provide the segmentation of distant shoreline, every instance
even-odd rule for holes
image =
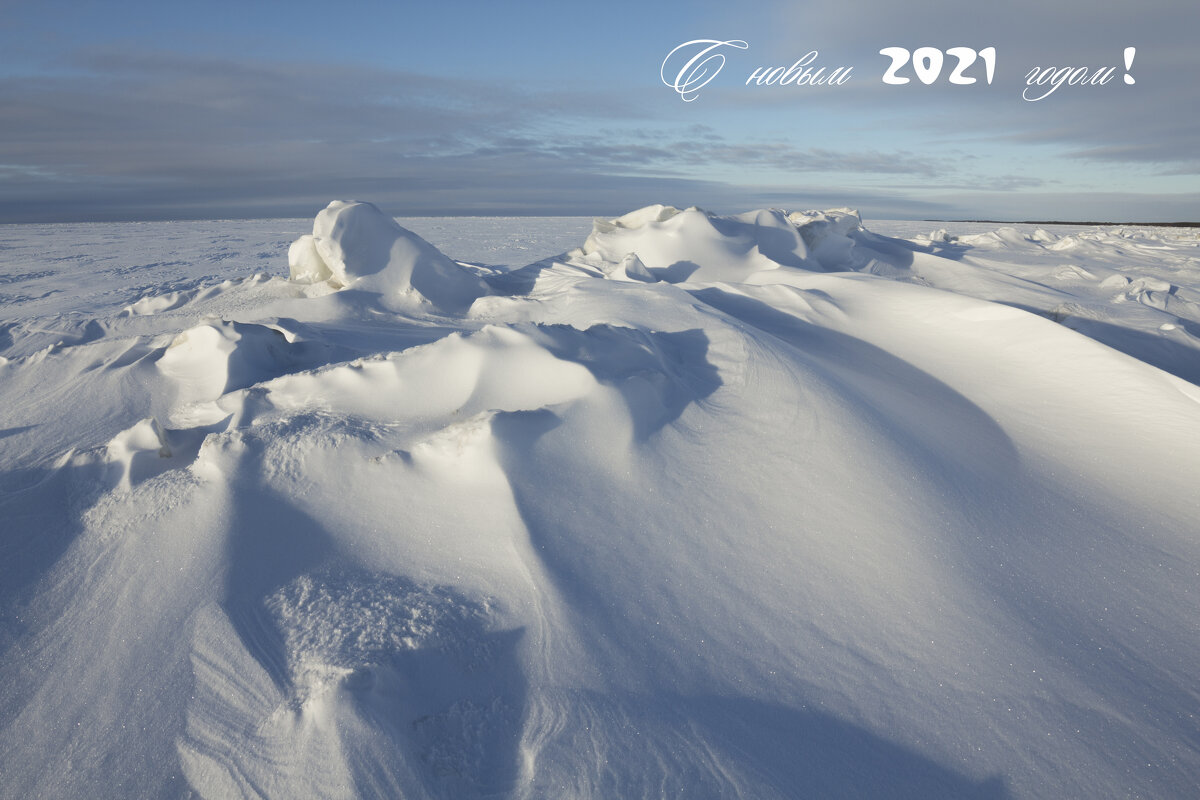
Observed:
[[[1020,221],[983,219],[957,219],[953,220],[935,219],[925,219],[926,222],[968,223],[1007,224],[1063,225],[1088,226],[1127,226],[1200,228],[1200,222],[1124,222],[1100,221],[1031,220]]]
[[[0,226],[13,225],[47,225],[168,223],[173,222],[231,222],[297,220],[311,221],[312,214],[278,216],[245,216],[207,217],[203,216],[168,218],[130,218],[118,217],[106,219],[89,218],[0,220]],[[1152,222],[1125,222],[1103,221],[960,219],[925,219],[917,220],[868,217],[868,221],[874,219],[890,221],[958,224],[965,223],[1011,225],[1129,226],[1185,228],[1200,228],[1200,221]],[[566,218],[595,219],[597,214],[528,214],[524,213],[494,214],[427,213],[418,214],[409,213],[397,215],[395,219],[430,218]]]

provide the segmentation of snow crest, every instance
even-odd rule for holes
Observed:
[[[600,268],[610,278],[621,280],[684,282],[772,282],[766,273],[780,268],[827,272],[859,268],[866,261],[853,251],[863,230],[858,212],[848,209],[788,213],[773,208],[724,217],[695,208],[683,210],[655,204],[611,220],[595,219],[593,230],[581,248],[567,255]]]
[[[22,271],[3,278],[0,364],[0,797],[425,798],[796,797],[995,798],[1189,796],[1200,774],[1195,719],[1200,432],[1200,240],[1183,231],[907,223],[863,224],[856,212],[760,210],[729,216],[654,204],[542,245],[521,220],[506,249],[486,244],[458,262],[368,204],[334,201],[297,242],[293,222],[166,223],[127,227],[5,231]],[[461,257],[472,239],[450,237],[445,250]],[[484,222],[430,220],[425,232]]]
[[[313,234],[300,237],[289,247],[288,255],[290,280],[304,284],[323,283],[334,289],[351,287],[392,295],[413,294],[448,312],[462,311],[487,290],[485,284],[414,233],[402,227],[371,203],[354,201],[332,201],[314,220]]]

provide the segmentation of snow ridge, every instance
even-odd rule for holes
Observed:
[[[210,275],[208,250],[151,258],[139,233],[95,256],[96,284],[12,246],[26,261],[0,301],[0,676],[0,797],[853,797],[970,798],[1186,796],[1200,779],[1196,721],[1200,499],[1200,243],[1187,231],[949,227],[925,235],[885,236],[848,209],[720,215],[658,204],[594,224],[581,247],[522,265],[456,261],[367,202],[333,201],[304,236],[265,221],[168,230],[196,248],[206,239],[232,275]]]

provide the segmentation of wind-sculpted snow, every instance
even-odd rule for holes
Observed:
[[[696,208],[684,210],[658,205],[642,209],[612,220],[596,219],[593,231],[581,248],[567,255],[599,268],[610,278],[646,281],[653,279],[671,282],[722,281],[763,283],[778,280],[769,271],[787,268],[815,271],[837,271],[862,267],[872,256],[854,249],[861,241],[861,220],[856,212],[846,209],[788,214],[777,210],[762,210],[729,217],[717,216]]]
[[[312,233],[294,241],[288,252],[290,279],[302,283],[323,283],[335,289],[353,286],[391,296],[413,294],[447,311],[461,311],[487,290],[481,281],[418,236],[400,226],[371,203],[335,201],[317,215]]]
[[[948,226],[872,232],[853,211],[755,211],[730,217],[657,205],[596,222],[578,250],[497,264],[498,245],[474,244],[486,263],[457,261],[367,203],[337,202],[318,214],[311,236],[263,222],[191,227],[78,226],[7,234],[21,259],[0,290],[0,771],[0,797],[831,798],[1185,797],[1200,781],[1197,737],[1200,423],[1200,242],[1186,230]],[[525,254],[532,232],[504,252]]]
[[[431,782],[453,797],[504,792],[513,788],[524,686],[514,658],[519,633],[487,632],[488,608],[436,587],[418,587],[396,577],[338,572],[302,575],[271,593],[256,611],[257,638],[247,639],[216,606],[200,612],[191,656],[196,682],[179,748],[181,766],[190,783],[206,796],[233,797],[266,793],[287,796],[424,796]]]

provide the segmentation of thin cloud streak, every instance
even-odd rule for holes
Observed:
[[[1077,92],[1030,105],[1013,99],[998,116],[996,91],[920,87],[912,92],[890,92],[865,76],[844,90],[805,95],[805,114],[827,113],[870,132],[844,148],[831,147],[815,126],[798,126],[746,136],[743,117],[728,110],[755,106],[760,117],[777,107],[762,92],[715,91],[703,113],[681,108],[669,88],[661,86],[566,91],[552,85],[533,88],[364,66],[238,60],[152,51],[95,49],[65,57],[54,74],[0,77],[0,220],[153,218],[302,214],[333,197],[381,198],[405,213],[615,213],[650,202],[763,205],[778,197],[832,197],[910,217],[944,205],[942,198],[971,198],[981,216],[991,194],[1037,203],[1041,192],[1054,186],[1058,200],[1073,195],[1063,177],[1024,173],[1009,156],[1026,148],[1057,148],[1062,164],[1154,165],[1151,176],[1188,176],[1200,170],[1192,151],[1200,135],[1198,82],[1181,77],[1195,55],[1165,38],[1161,47],[1138,52],[1138,92],[1087,95]],[[894,9],[875,3],[894,37],[958,34],[960,26],[922,27]],[[1007,59],[1033,58],[1034,43],[1005,48]],[[795,185],[843,187],[810,195],[781,188]],[[831,36],[831,46],[861,46],[859,41]],[[1084,53],[1086,44],[1074,40],[1064,52]],[[978,158],[1000,146],[1008,148],[1003,157]]]
[[[643,127],[656,121],[624,108],[630,127],[601,136],[590,133],[597,108],[605,108],[605,124],[619,121],[612,100],[599,103],[583,95],[547,114],[539,97],[473,83],[376,70],[187,59],[157,54],[88,54],[74,63],[88,70],[79,75],[0,80],[0,212],[5,220],[114,218],[235,213],[291,215],[311,206],[311,198],[369,192],[395,197],[406,210],[556,212],[567,209],[600,211],[620,197],[625,205],[639,203],[638,190],[656,197],[685,185],[703,197],[747,195],[741,190],[699,177],[712,167],[742,165],[780,171],[932,176],[945,172],[942,164],[910,153],[844,152],[772,142],[741,146],[702,128],[689,131],[699,136],[670,140]]]

